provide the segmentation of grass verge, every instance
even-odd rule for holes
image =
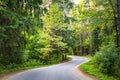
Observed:
[[[28,62],[26,62],[22,64],[13,64],[9,65],[6,67],[7,66],[1,67],[0,65],[0,76],[4,74],[10,73],[13,72],[18,72],[16,71],[20,72],[19,71],[31,69],[36,68],[44,67],[49,66],[60,63],[65,62],[72,60],[70,57],[67,57],[67,60],[59,62],[54,61],[54,62],[47,64],[40,63],[39,61],[33,60],[32,60]]]
[[[6,67],[4,67],[0,68],[0,75],[8,73],[17,71],[26,70],[34,68],[43,67],[51,65],[54,65],[52,64],[43,64],[39,62],[35,61],[37,62],[33,61],[29,61],[31,62],[27,62],[22,64],[12,64]]]
[[[83,64],[79,67],[81,68],[86,72],[100,79],[101,80],[119,80],[113,76],[109,76],[100,72],[99,68],[95,67],[92,63],[91,61],[88,62]]]

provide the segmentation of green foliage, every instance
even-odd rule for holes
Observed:
[[[90,61],[86,63],[81,65],[80,68],[81,68],[86,72],[100,79],[101,80],[119,80],[119,79],[111,75],[111,76],[103,73],[100,71],[98,67],[96,67],[92,61]]]
[[[71,21],[70,26],[72,29],[73,30],[74,30],[72,34],[75,37],[71,40],[71,39],[68,40],[73,41],[78,42],[76,46],[76,44],[73,44],[75,54],[78,49],[81,55],[82,53],[83,55],[87,54],[87,50],[90,55],[94,55],[92,54],[95,53],[95,57],[94,62],[93,60],[91,64],[88,64],[86,69],[91,72],[93,71],[94,76],[97,72],[101,73],[95,76],[100,76],[104,77],[103,74],[104,73],[109,75],[113,75],[114,76],[119,77],[120,73],[119,69],[120,63],[119,48],[116,47],[117,44],[118,46],[117,39],[117,32],[118,34],[117,23],[115,17],[118,17],[115,15],[118,15],[116,11],[117,10],[116,5],[116,1],[114,0],[80,0],[80,3],[72,8],[71,14],[75,21]],[[114,78],[110,78],[106,77],[102,79],[105,80],[114,80]],[[94,67],[97,67],[98,69],[94,69]],[[91,65],[95,66],[91,68]],[[86,66],[82,67],[85,68]],[[109,12],[108,10],[109,8]],[[94,71],[96,70],[96,72]]]
[[[50,41],[51,37],[46,33],[40,30],[36,33],[38,34],[32,35],[29,37],[29,43],[27,44],[27,48],[29,51],[29,59],[33,59],[38,60],[41,62],[45,62],[43,63],[47,62],[47,59],[49,62],[49,55],[51,54],[49,54],[52,50],[52,48],[50,48]]]
[[[0,19],[1,26],[0,24],[0,38],[1,36],[0,41],[0,46],[1,44],[0,49],[0,53],[1,57],[0,61],[1,59],[0,63],[3,64],[7,65],[13,63],[20,63],[24,62],[22,60],[22,49],[24,48],[24,44],[25,38],[23,34],[21,34],[22,29],[23,31],[22,27],[21,27],[19,22],[21,21],[20,18],[20,16],[8,10],[2,9],[0,11],[1,16],[0,14],[1,21]],[[15,57],[17,58],[14,58]]]
[[[88,38],[84,41],[83,45],[87,47],[88,49],[89,47],[90,39]]]
[[[0,66],[0,74],[2,74],[15,71],[29,69],[38,67],[47,66],[49,65],[44,65],[38,61],[36,60],[30,60],[32,61],[28,61],[21,64],[14,64],[14,63],[7,66]]]
[[[100,71],[106,74],[114,75],[118,77],[120,73],[119,69],[120,64],[120,60],[119,49],[115,47],[117,40],[116,42],[117,30],[116,13],[116,4],[115,0],[80,0],[80,2],[77,6],[73,6],[73,3],[69,0],[52,0],[51,4],[49,0],[1,0],[0,3],[0,69],[5,69],[5,64],[7,69],[10,69],[22,66],[19,68],[32,65],[37,67],[37,64],[47,64],[58,63],[62,61],[67,59],[65,55],[69,52],[68,51],[75,54],[83,55],[88,54],[93,55],[93,53],[97,52],[94,59],[93,63],[90,63],[94,66],[98,67],[98,69],[93,69],[93,66],[92,69],[95,70]],[[109,45],[109,44],[113,44],[114,45]],[[86,70],[89,67],[87,66]],[[104,79],[107,80],[107,77]],[[113,78],[108,78],[111,79],[115,79]],[[101,72],[100,75],[102,74]]]
[[[99,31],[100,31],[98,27],[97,29],[93,30],[92,33],[92,42],[93,48],[93,52],[95,52],[99,50],[100,42]]]
[[[33,0],[25,1],[26,4],[24,6],[24,1],[14,0],[15,1],[8,0],[4,0],[0,1],[0,7],[3,6],[0,9],[0,51],[0,63],[1,65],[0,66],[7,65],[16,64],[14,65],[21,64],[24,62],[27,62],[33,60],[40,61],[38,62],[45,63],[53,63],[55,59],[55,62],[59,62],[62,61],[62,55],[65,54],[65,50],[67,47],[64,38],[63,38],[66,31],[66,25],[64,22],[63,17],[64,13],[57,4],[52,5],[48,13],[50,13],[48,15],[46,14],[45,20],[43,18],[44,24],[44,28],[43,25],[41,17],[43,15],[44,11],[39,5],[42,4],[42,0],[35,0],[33,3]]]
[[[66,33],[65,35],[67,27],[65,23],[64,24],[64,20],[63,17],[64,19],[63,12],[64,11],[62,11],[57,3],[54,4],[53,3],[47,15],[43,16],[44,28],[45,32],[49,33],[47,34],[50,35],[51,39],[50,40],[50,44],[49,48],[51,48],[52,49],[50,53],[53,54],[49,56],[52,57],[57,56],[56,60],[60,55],[62,55],[66,53],[65,50],[67,47],[65,41]]]
[[[108,74],[117,76],[118,78],[120,74],[119,71],[120,65],[119,67],[120,63],[120,54],[119,56],[120,49],[116,48],[116,46],[114,45],[108,45],[106,46],[101,47],[100,51],[96,53],[94,61],[94,65],[95,63],[97,68],[98,67],[99,68],[101,72]]]
[[[77,44],[80,46],[76,46],[73,48],[77,48],[81,47],[80,51],[78,52],[82,52],[79,54],[86,54],[89,49],[89,54],[94,55],[92,54],[98,51],[99,51],[99,47],[102,45],[109,45],[107,44],[112,43],[116,44],[117,35],[115,34],[117,33],[115,28],[116,26],[116,21],[114,17],[115,17],[116,13],[116,11],[113,11],[116,9],[115,5],[115,1],[109,0],[106,1],[105,3],[100,0],[94,1],[96,0],[81,0],[79,4],[73,7],[71,11],[72,15],[71,17],[75,19],[75,21],[72,21],[71,19],[70,28],[71,26],[73,30],[76,30],[72,32],[75,36],[75,40],[76,38],[75,42],[79,42]],[[88,41],[87,46],[85,43],[88,38],[89,39],[89,43]],[[74,41],[74,39],[71,40]],[[109,12],[108,10],[109,8]],[[76,45],[75,43],[74,45]]]

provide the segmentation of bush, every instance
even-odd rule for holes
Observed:
[[[114,45],[109,45],[101,47],[100,51],[96,53],[95,57],[94,58],[94,63],[95,63],[98,68],[99,66],[100,71],[107,74],[112,75],[119,76],[120,75],[120,71],[118,71],[120,68],[120,56],[119,52],[120,50]]]

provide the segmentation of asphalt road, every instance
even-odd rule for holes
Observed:
[[[47,67],[33,69],[31,70],[25,71],[18,73],[13,76],[9,77],[10,78],[6,80],[94,80],[84,75],[76,69],[77,66],[84,63],[88,61],[89,59],[81,57],[75,56],[70,56],[72,59],[72,61],[67,62],[51,66]]]

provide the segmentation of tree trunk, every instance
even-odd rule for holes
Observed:
[[[93,55],[92,48],[92,32],[90,28],[90,34],[89,32],[90,38],[90,47],[89,52],[90,50],[90,55]]]
[[[118,47],[120,47],[120,0],[117,0],[117,6],[118,18]]]
[[[10,9],[12,10],[13,9],[13,5],[11,0],[8,0],[7,5],[9,8]]]

